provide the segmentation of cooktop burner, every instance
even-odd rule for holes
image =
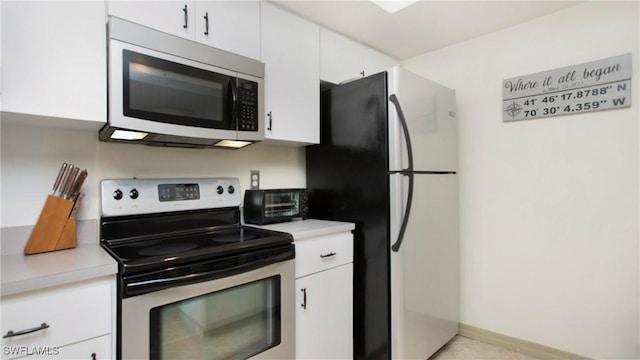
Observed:
[[[141,256],[149,256],[168,255],[180,253],[191,250],[197,248],[197,244],[185,242],[183,243],[177,243],[163,244],[153,245],[141,249],[137,252]]]

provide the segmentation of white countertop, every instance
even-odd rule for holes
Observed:
[[[14,254],[5,254],[0,258],[1,272],[0,296],[6,296],[56,286],[117,274],[118,269],[116,261],[96,243],[79,243],[76,248],[32,255]],[[353,223],[308,219],[261,226],[249,225],[261,228],[291,233],[295,242],[308,238],[352,231],[356,227]]]
[[[97,244],[79,244],[76,248],[31,255],[15,254],[3,255],[0,260],[1,264],[1,278],[0,295],[5,296],[56,286],[97,278],[102,276],[115,275],[118,270],[116,261]]]
[[[294,238],[294,242],[302,240],[306,238],[329,235],[331,234],[343,232],[349,232],[355,229],[355,224],[351,223],[322,220],[308,219],[306,220],[296,220],[288,222],[260,226],[247,224],[249,226],[253,226],[266,229],[290,233]]]

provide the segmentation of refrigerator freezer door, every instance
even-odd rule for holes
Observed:
[[[392,328],[392,359],[426,359],[452,338],[458,331],[459,297],[458,197],[458,182],[456,174],[415,174],[414,201],[404,240],[398,252],[391,252]],[[399,174],[390,175],[392,213],[391,220],[392,243],[398,234],[403,209],[406,198],[406,177]]]
[[[354,359],[390,359],[390,298],[389,283],[389,204],[387,128],[387,73],[381,73],[337,86],[321,94],[321,145],[306,147],[306,167],[307,189],[309,193],[309,218],[355,222],[354,240]]]
[[[434,171],[453,172],[457,171],[457,122],[455,116],[455,92],[441,85],[398,67],[394,67],[389,72],[389,94],[395,94],[398,99],[404,113],[413,145],[414,163],[414,171]],[[389,102],[389,148],[390,152],[389,167],[391,171],[405,170],[408,166],[405,143],[396,107]]]

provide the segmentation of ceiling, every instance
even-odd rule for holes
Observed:
[[[393,14],[389,14],[371,1],[359,0],[269,0],[277,5],[318,24],[378,50],[399,60],[403,60],[459,42],[500,30],[581,3],[581,1],[457,1],[445,1],[421,0]]]

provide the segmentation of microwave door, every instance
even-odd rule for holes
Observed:
[[[237,139],[234,97],[237,78],[236,73],[133,45],[111,40],[109,52],[110,59],[109,76],[109,123],[110,127],[153,133],[159,141],[168,141],[174,138],[228,139],[233,140]]]
[[[179,125],[226,130],[236,130],[234,115],[234,98],[236,77],[207,70],[123,49],[123,71],[124,87],[123,91],[124,113],[128,116],[152,120]]]

